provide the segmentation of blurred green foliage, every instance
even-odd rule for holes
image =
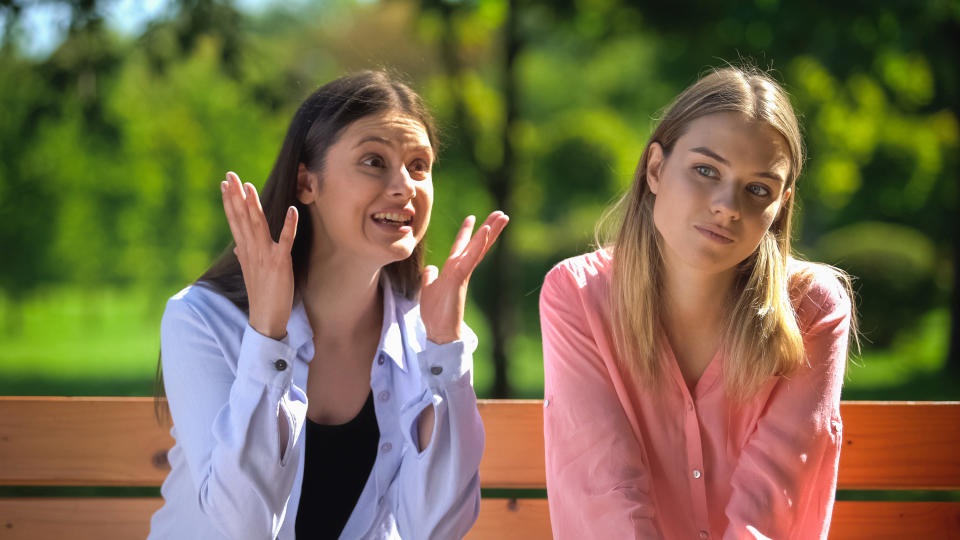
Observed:
[[[706,68],[745,58],[771,68],[791,94],[805,129],[809,158],[797,188],[801,209],[796,238],[800,254],[841,266],[859,277],[859,300],[868,349],[851,371],[848,397],[960,398],[951,379],[936,375],[947,365],[957,223],[958,71],[955,65],[960,3],[942,0],[919,3],[819,2],[664,3],[641,6],[615,0],[550,2],[494,0],[299,3],[251,14],[214,0],[181,0],[137,37],[118,36],[103,24],[101,2],[70,1],[74,15],[64,42],[47,58],[25,57],[8,30],[0,49],[0,393],[148,394],[156,360],[159,321],[164,299],[200,274],[230,239],[215,186],[227,169],[262,186],[294,110],[313,88],[353,69],[387,67],[408,75],[430,104],[442,128],[433,223],[428,240],[428,261],[440,263],[462,216],[503,207],[513,216],[496,259],[484,264],[474,279],[468,320],[481,337],[476,380],[481,394],[537,396],[542,385],[537,300],[542,275],[563,258],[591,249],[595,224],[604,208],[629,185],[636,162],[662,106]],[[497,367],[507,384],[495,383],[492,357],[502,353],[510,364]],[[6,22],[15,21],[22,2],[2,2]]]

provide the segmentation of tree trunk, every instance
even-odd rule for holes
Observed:
[[[494,337],[493,358],[495,371],[493,389],[493,396],[497,398],[508,398],[512,393],[508,377],[508,360],[506,345],[513,336],[515,308],[515,276],[509,231],[505,230],[493,253],[493,264],[494,268],[492,288],[494,294],[490,317]],[[517,84],[515,73],[515,61],[520,48],[520,41],[517,28],[516,0],[509,0],[504,30],[504,53],[502,78],[505,113],[502,129],[503,157],[499,168],[490,175],[488,183],[496,202],[496,207],[510,215],[510,190],[514,183],[515,165],[515,154],[511,134],[518,115]]]
[[[504,109],[504,123],[501,129],[503,157],[499,165],[492,169],[482,166],[474,153],[476,148],[477,128],[470,119],[465,106],[460,81],[463,67],[458,53],[458,40],[454,34],[453,7],[444,1],[439,6],[445,22],[441,41],[441,54],[448,81],[454,109],[454,120],[461,140],[454,144],[462,147],[474,166],[482,172],[497,208],[510,215],[511,188],[514,182],[515,154],[510,134],[518,115],[517,84],[514,70],[515,60],[521,47],[516,25],[515,0],[510,0],[504,28],[504,55],[501,74]],[[508,375],[509,360],[506,346],[514,335],[515,289],[515,272],[511,263],[514,259],[510,247],[508,226],[488,256],[492,269],[489,286],[492,293],[486,302],[479,303],[491,326],[494,370],[492,397],[499,398],[509,397],[512,393]]]

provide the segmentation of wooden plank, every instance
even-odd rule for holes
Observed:
[[[843,402],[841,406],[844,445],[841,452],[838,482],[839,489],[914,489],[919,490],[960,489],[960,402]]]
[[[880,502],[838,501],[835,506],[829,535],[831,540],[869,540],[933,539],[942,540],[960,539],[960,502]]]
[[[63,538],[78,540],[111,538],[115,540],[142,539],[148,535],[151,515],[163,504],[161,498],[28,498],[0,499],[0,540],[27,540]],[[498,540],[514,538],[526,540],[548,540],[552,538],[547,500],[543,499],[482,499],[479,519],[466,538],[470,540]]]
[[[480,513],[477,522],[465,538],[469,540],[552,540],[552,534],[549,516],[548,503],[546,499],[500,499],[490,498],[482,499]]]
[[[80,499],[58,498],[22,498],[18,499],[0,499],[0,540],[26,540],[68,538],[79,540],[109,538],[117,540],[142,539],[148,534],[150,516],[163,504],[160,498],[96,498]],[[830,534],[831,540],[890,539],[915,538],[960,539],[960,502],[867,502],[841,501],[836,504]],[[470,540],[547,540],[551,538],[548,505],[546,499],[483,499],[478,521],[466,538]]]
[[[149,398],[73,398],[0,396],[0,485],[88,485],[159,486],[168,471],[164,453],[173,443],[166,429],[157,426],[153,414],[153,401]],[[839,489],[960,489],[960,402],[844,402],[841,409],[844,420],[844,446],[841,456]],[[542,425],[542,400],[480,400],[479,405],[486,429],[486,447],[481,467],[481,481],[484,488],[543,488],[545,484]]]
[[[162,498],[28,498],[0,499],[0,540],[39,540],[44,539],[99,540],[105,539],[120,540],[142,540],[148,536],[151,515],[162,505]]]
[[[544,454],[543,421],[542,400],[479,400],[478,407],[483,419],[485,434],[485,448],[480,470],[481,485],[487,488],[525,488],[544,489],[546,485]]]
[[[165,453],[174,443],[167,430],[159,427],[153,416],[153,401],[149,398],[15,397],[0,397],[0,485],[159,486],[169,470]]]

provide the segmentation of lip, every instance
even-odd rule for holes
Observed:
[[[695,228],[706,238],[716,243],[725,244],[733,243],[734,241],[730,232],[724,228],[712,225],[694,225]]]
[[[414,220],[416,212],[413,208],[407,207],[401,208],[393,207],[391,208],[382,208],[370,213],[369,217],[376,227],[382,230],[404,234],[412,233]],[[387,223],[382,223],[373,217],[379,213],[396,213],[410,218],[410,221],[404,225],[395,225]]]

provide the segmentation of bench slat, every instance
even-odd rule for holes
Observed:
[[[0,485],[159,486],[168,471],[164,452],[173,444],[167,429],[158,427],[153,418],[153,401],[149,398],[65,398],[0,396]],[[960,403],[844,402],[841,409],[844,422],[844,448],[841,454],[839,489],[960,489],[960,460],[956,458],[960,442]],[[481,480],[484,488],[541,488],[545,487],[541,400],[480,400],[479,406],[486,430],[486,447],[481,468]]]
[[[163,504],[160,498],[92,498],[82,499],[60,498],[30,498],[0,499],[0,538],[7,540],[32,540],[48,538],[69,538],[79,540],[109,538],[117,540],[145,538],[148,532],[150,515]],[[836,504],[830,534],[832,540],[924,538],[953,539],[960,538],[960,502],[861,502],[841,501]],[[470,540],[547,540],[551,538],[547,501],[543,499],[483,499],[479,520],[466,538]]]
[[[149,531],[151,515],[162,506],[162,498],[0,498],[0,537],[4,540],[32,540],[68,538],[72,540],[133,539],[145,539]]]
[[[0,485],[159,486],[169,470],[165,455],[174,442],[166,429],[161,429],[154,419],[152,398],[62,398],[40,397],[0,397]]]
[[[960,539],[960,502],[891,502],[839,501],[835,506],[829,535],[830,539],[869,540],[901,540],[906,538],[947,540]]]
[[[841,406],[844,445],[841,451],[838,482],[840,489],[914,489],[919,490],[960,489],[960,402],[844,402]]]

